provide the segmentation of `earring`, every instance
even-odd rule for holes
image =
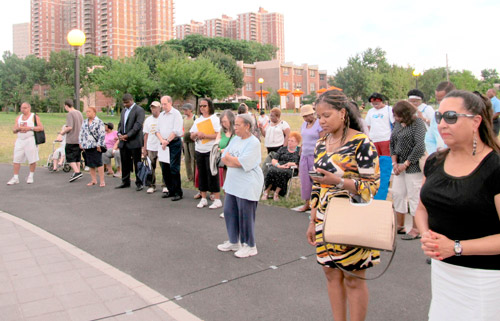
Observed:
[[[474,156],[476,155],[477,141],[475,134],[473,138],[473,142],[472,155]]]

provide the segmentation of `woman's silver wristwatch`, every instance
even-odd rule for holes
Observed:
[[[345,181],[342,177],[340,181],[336,186],[337,188],[342,189],[344,187],[344,183]]]

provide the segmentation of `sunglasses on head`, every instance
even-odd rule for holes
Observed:
[[[445,119],[443,120],[448,124],[454,124],[458,121],[458,117],[466,117],[471,118],[475,116],[476,115],[467,114],[457,113],[454,111],[447,111],[442,114],[438,111],[436,111],[435,114],[435,119],[438,125],[439,124],[440,124],[441,119]]]

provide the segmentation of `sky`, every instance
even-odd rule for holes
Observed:
[[[385,52],[389,63],[404,66],[409,66],[420,71],[427,69],[446,66],[446,55],[448,55],[448,64],[451,70],[470,70],[479,78],[481,69],[495,69],[500,73],[500,39],[499,35],[500,17],[500,0],[461,1],[457,0],[434,0],[408,1],[404,0],[354,1],[341,1],[323,0],[310,2],[294,0],[239,1],[231,0],[174,0],[175,12],[175,24],[185,24],[192,20],[200,21],[220,17],[225,14],[236,19],[238,13],[257,12],[260,6],[269,12],[276,12],[284,14],[285,34],[285,61],[299,65],[303,64],[318,65],[320,70],[327,70],[329,75],[334,75],[338,68],[346,67],[348,58],[364,51],[368,48],[381,47]],[[0,54],[7,50],[12,51],[12,24],[30,22],[30,0],[15,0],[0,12]]]

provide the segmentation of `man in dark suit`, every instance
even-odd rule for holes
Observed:
[[[143,135],[142,130],[145,117],[144,109],[135,103],[132,95],[126,93],[123,97],[123,104],[124,108],[122,111],[120,121],[118,125],[118,130],[119,146],[122,165],[122,184],[115,188],[125,188],[130,187],[130,174],[135,167],[136,179],[136,190],[139,191],[143,189],[143,184],[137,176],[137,163],[141,161],[141,151],[143,144]]]

